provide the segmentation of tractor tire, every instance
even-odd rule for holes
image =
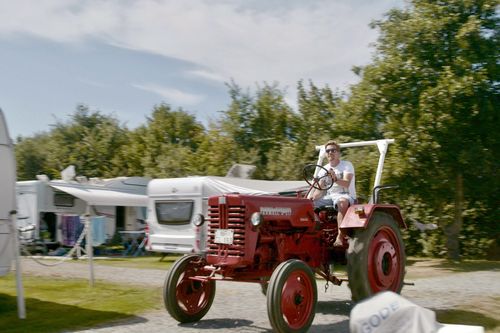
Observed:
[[[200,255],[193,254],[186,255],[176,261],[168,273],[165,280],[163,291],[163,298],[166,309],[171,316],[180,323],[187,323],[199,321],[209,310],[213,302],[216,290],[216,286],[215,281],[211,280],[203,282],[189,279],[189,277],[204,274],[200,270],[205,264],[203,259],[199,264]]]
[[[398,225],[391,215],[383,212],[374,212],[373,218],[370,220],[366,229],[355,229],[347,251],[347,268],[349,284],[351,291],[353,301],[357,302],[381,291],[392,291],[400,294],[402,288],[405,272],[405,252],[400,230]]]
[[[280,264],[274,271],[270,279],[267,292],[267,309],[270,322],[275,332],[307,332],[315,316],[315,311],[317,300],[317,287],[313,272],[303,261],[292,259]]]

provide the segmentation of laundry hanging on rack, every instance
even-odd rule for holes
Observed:
[[[92,232],[92,242],[93,246],[98,246],[106,242],[106,217],[104,216],[92,216],[91,218]]]
[[[74,246],[85,226],[82,224],[78,215],[61,215],[61,224],[62,244],[66,246]]]

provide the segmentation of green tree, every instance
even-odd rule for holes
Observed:
[[[130,146],[124,148],[123,156],[130,156],[128,168],[146,176],[158,178],[165,177],[179,177],[193,174],[197,170],[194,166],[198,147],[204,139],[204,128],[201,124],[197,122],[194,116],[180,109],[173,111],[168,104],[161,104],[153,109],[151,117],[148,117],[146,125],[141,126],[134,131],[130,136]]]
[[[294,125],[297,121],[296,116],[290,107],[285,101],[285,92],[279,88],[277,84],[270,85],[265,83],[262,87],[258,86],[254,95],[249,92],[245,92],[233,82],[229,86],[229,93],[232,100],[228,110],[224,111],[216,126],[222,137],[230,138],[235,142],[238,152],[234,155],[236,159],[235,163],[255,164],[257,168],[253,177],[267,179],[279,179],[283,176],[274,172],[269,173],[267,169],[271,154],[279,153],[282,146],[294,138]]]
[[[336,138],[339,134],[336,124],[338,120],[339,104],[341,98],[338,94],[334,94],[328,86],[319,89],[311,80],[306,88],[303,81],[299,81],[297,87],[297,97],[299,118],[296,125],[297,141],[303,149],[299,154],[305,154],[309,157],[315,157],[315,146]]]
[[[497,8],[498,2],[493,0],[475,1],[446,1],[414,0],[407,9],[390,11],[385,19],[374,23],[381,33],[376,46],[376,52],[373,63],[361,69],[362,80],[353,90],[348,105],[351,109],[359,111],[364,119],[372,119],[381,135],[397,139],[397,144],[389,161],[392,179],[401,185],[403,197],[414,197],[408,203],[417,203],[424,206],[417,210],[407,207],[417,218],[438,222],[445,237],[446,248],[449,258],[458,259],[460,255],[459,242],[464,225],[469,233],[462,241],[462,249],[466,254],[469,247],[488,247],[495,238],[487,234],[496,222],[494,217],[499,215],[493,198],[498,198],[498,178],[494,175],[499,168],[498,157],[499,147],[498,120],[498,64],[499,36]],[[483,211],[480,224],[469,216],[479,217],[478,211]]]
[[[49,134],[45,133],[40,133],[30,137],[25,138],[21,137],[17,138],[15,146],[15,151],[17,166],[17,178],[19,181],[24,180],[31,180],[35,179],[36,175],[49,173],[46,167],[46,148],[50,139]]]
[[[243,161],[247,163],[250,161],[244,156],[246,154],[231,136],[220,128],[216,123],[210,123],[207,134],[201,143],[196,153],[195,152],[196,157],[193,163],[194,167],[199,175],[203,175],[224,176],[233,164]]]
[[[306,87],[302,81],[299,81],[297,86],[298,92],[297,96],[298,112],[298,118],[294,129],[296,134],[295,154],[298,158],[297,163],[302,166],[311,163],[316,163],[318,153],[315,147],[323,144],[332,139],[342,143],[354,139],[342,134],[346,132],[342,127],[346,121],[340,107],[342,98],[341,94],[333,91],[327,86],[320,88],[310,81]]]
[[[126,130],[122,128],[115,117],[104,115],[97,111],[91,112],[86,105],[78,105],[75,113],[71,115],[69,122],[57,121],[50,133],[50,138],[45,148],[47,174],[52,178],[59,178],[60,171],[71,165],[75,165],[77,173],[89,177],[113,177],[118,175],[120,161],[116,157],[115,153],[126,143]]]

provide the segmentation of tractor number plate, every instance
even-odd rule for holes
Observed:
[[[214,242],[220,244],[233,244],[234,232],[232,229],[216,229],[215,232],[215,237]]]

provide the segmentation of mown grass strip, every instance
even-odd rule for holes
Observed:
[[[5,333],[31,332],[48,333],[87,328],[108,322],[123,319],[142,321],[140,314],[146,311],[161,308],[161,294],[157,289],[97,282],[94,287],[89,287],[87,279],[56,279],[52,278],[24,276],[23,281],[24,285],[27,319],[19,319],[17,313],[15,274],[9,274],[5,277],[0,278],[0,313],[1,331]]]

